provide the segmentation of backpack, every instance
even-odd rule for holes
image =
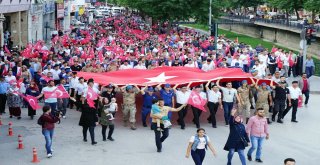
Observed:
[[[44,122],[42,119],[42,115],[41,115],[38,120],[37,123],[38,125],[43,126]]]

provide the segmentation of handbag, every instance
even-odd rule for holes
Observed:
[[[165,128],[170,128],[172,125],[170,121],[168,120],[163,120],[164,129]]]
[[[239,136],[245,147],[246,147],[250,146],[248,145],[248,141],[241,135],[240,134],[238,130],[236,124],[235,126],[236,132],[237,132]]]

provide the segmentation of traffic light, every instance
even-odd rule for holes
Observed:
[[[211,24],[210,31],[210,36],[214,36],[216,31],[216,27],[215,24]]]

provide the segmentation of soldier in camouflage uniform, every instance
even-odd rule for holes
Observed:
[[[128,125],[128,121],[130,122],[130,126],[132,130],[135,130],[136,128],[136,117],[135,119],[136,111],[136,98],[135,100],[136,95],[139,91],[138,92],[139,88],[136,86],[128,85],[123,87],[122,86],[121,90],[123,94],[123,104],[122,108],[124,125],[125,127]],[[135,87],[136,89],[133,88]]]
[[[269,125],[272,122],[269,119],[269,110],[271,104],[272,106],[272,98],[270,90],[268,90],[267,85],[268,84],[264,83],[260,84],[263,85],[259,88],[257,84],[258,84],[259,80],[256,83],[255,87],[256,87],[258,93],[257,96],[256,108],[263,108],[265,113],[265,114],[266,117]]]
[[[243,115],[246,119],[246,124],[249,119],[251,114],[250,107],[251,106],[250,101],[250,86],[248,86],[248,84],[247,80],[243,80],[242,82],[242,86],[238,88],[238,94],[240,101],[240,107],[238,109],[239,112],[238,113]],[[253,80],[252,81],[253,83]]]

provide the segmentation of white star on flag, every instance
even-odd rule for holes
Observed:
[[[165,72],[162,72],[161,74],[155,77],[148,78],[144,78],[149,80],[149,82],[146,83],[162,83],[166,82],[167,79],[171,79],[176,77],[178,76],[165,76]]]

